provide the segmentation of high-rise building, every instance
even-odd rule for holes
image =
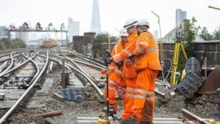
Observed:
[[[184,19],[185,21],[187,14],[186,16],[186,11],[182,11],[181,9],[176,9],[176,27],[182,27],[183,30],[184,24]]]
[[[97,34],[101,32],[100,20],[99,9],[98,0],[93,0],[92,16],[91,28],[91,32],[95,32]]]
[[[73,36],[79,35],[79,21],[75,21],[71,18],[69,16],[68,21],[68,40],[71,41],[73,40]]]
[[[180,10],[182,9],[176,9],[176,19],[175,17],[176,22],[176,26],[169,32],[163,37],[163,42],[175,42],[175,40],[178,33],[178,36],[181,36],[182,35],[182,31],[184,27],[184,23],[187,18],[187,12],[185,11]]]

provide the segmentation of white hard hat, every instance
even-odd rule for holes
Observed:
[[[145,18],[141,19],[137,22],[137,25],[142,26],[146,26],[150,27],[150,25],[147,19]]]
[[[120,36],[129,36],[129,35],[126,29],[124,28],[120,30]]]
[[[123,27],[127,29],[133,26],[136,26],[137,20],[136,20],[132,18],[131,18],[127,20],[126,21]]]

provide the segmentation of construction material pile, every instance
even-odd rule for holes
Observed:
[[[175,90],[173,90],[181,95],[183,95],[186,99],[190,99],[194,97],[196,92],[197,92],[200,86],[204,83],[204,79],[198,76],[196,73],[192,72],[188,72],[184,78],[178,83]]]

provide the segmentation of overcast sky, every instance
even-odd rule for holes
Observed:
[[[198,20],[197,24],[203,27],[207,27],[210,33],[211,33],[220,26],[220,10],[212,9],[207,6],[212,6],[220,8],[220,0],[98,0],[99,2],[100,19],[101,25],[101,30],[104,32],[108,32],[113,35],[117,35],[118,34],[117,30],[123,26],[126,19],[131,18],[139,19],[143,18],[147,18],[151,25],[151,31],[159,30],[158,19],[151,11],[153,11],[160,16],[161,28],[162,36],[163,36],[175,27],[175,13],[176,9],[181,9],[187,12],[187,18],[190,19],[194,17]],[[93,0],[0,0],[0,26],[4,25],[8,26],[13,23],[16,26],[22,25],[25,22],[31,22],[33,27],[39,21],[43,27],[47,27],[51,21],[55,27],[59,28],[61,23],[65,22],[65,26],[67,26],[67,21],[68,17],[72,17],[76,21],[80,21],[80,35],[84,32],[90,31],[91,20],[92,14],[92,4]]]

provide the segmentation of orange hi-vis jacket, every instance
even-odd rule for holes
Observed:
[[[123,50],[119,53],[113,56],[112,57],[114,62],[116,62],[116,63],[124,60],[133,55],[133,51],[135,50],[135,46],[138,35],[137,32],[135,32],[128,37],[129,45]]]
[[[123,70],[123,65],[122,67],[118,67],[114,62],[111,62],[115,64],[111,64],[114,65],[114,71],[108,76],[110,76],[109,79],[109,84],[110,84],[109,88],[114,88],[112,87],[111,86],[115,85],[123,87],[125,86],[125,83],[124,83],[122,74]],[[119,53],[123,50],[125,49],[126,45],[128,45],[128,42],[124,43],[121,41],[119,41],[114,47],[112,51],[112,56]],[[116,90],[118,89],[113,89]]]
[[[162,70],[162,68],[160,64],[159,55],[159,50],[157,41],[155,40],[154,39],[153,35],[149,32],[144,32],[140,34],[137,40],[135,50],[133,52],[134,56],[135,54],[134,69],[137,71],[139,71],[143,69],[148,68],[152,70]]]
[[[125,86],[125,85],[122,75],[123,65],[122,67],[118,67],[114,62],[111,62],[109,65],[108,72],[109,70],[108,75],[109,75],[108,79],[109,91],[108,89],[109,97],[108,95],[109,99],[109,104],[113,105],[114,110],[117,111],[117,104],[116,99],[117,95],[123,95],[123,92],[124,90],[126,90],[122,88]],[[114,47],[111,54],[112,56],[122,51],[125,47],[127,43],[123,43],[122,41],[119,41]],[[118,94],[119,92],[119,90],[121,90],[122,94]],[[105,88],[105,97],[107,92]],[[121,89],[119,88],[121,88],[123,89]]]
[[[127,46],[126,49],[125,48],[121,54],[123,59],[124,58],[125,58],[127,59],[124,59],[124,64],[123,68],[124,68],[123,72],[123,76],[127,79],[132,79],[136,78],[137,75],[134,69],[133,68],[134,61],[132,60],[134,59],[128,58],[125,57],[130,56],[131,56],[130,52],[127,50],[134,50],[135,47],[134,47],[138,37],[137,32],[135,32],[129,36],[128,39],[128,46],[127,44],[128,48]],[[133,46],[130,46],[131,45]]]
[[[123,107],[124,107],[123,111],[121,115],[121,119],[128,119],[130,117],[131,113],[131,108],[134,103],[134,99],[129,96],[134,93],[129,90],[130,89],[134,89],[136,85],[137,72],[135,71],[133,65],[134,67],[134,58],[129,57],[129,58],[124,59],[123,70],[123,76],[125,80],[126,86],[125,94],[123,103]],[[134,34],[129,35],[128,40],[128,46],[130,46],[130,44],[134,46],[131,50],[135,48],[135,44],[138,37],[137,32],[132,33]],[[125,54],[124,56],[126,57],[126,53],[130,53],[129,52],[125,52]],[[126,49],[124,50],[125,51],[126,51]],[[124,54],[123,52],[122,55]]]
[[[118,42],[114,47],[112,50],[111,55],[112,56],[113,56],[118,53],[122,51],[125,47],[126,43],[122,43],[122,41],[118,41]],[[118,66],[113,62],[111,62],[108,66],[108,73],[109,77],[113,74],[111,73],[115,73],[113,72],[118,70]]]
[[[129,96],[134,98],[134,103],[131,108],[131,116],[132,118],[141,122],[152,122],[153,120],[153,116],[155,105],[155,100],[154,102],[155,96],[154,92],[155,88],[156,80],[159,70],[162,70],[159,59],[158,44],[154,39],[153,35],[149,32],[142,32],[139,36],[136,43],[134,52],[133,53],[135,57],[134,62],[134,69],[138,72],[136,81],[136,85],[134,89],[129,90],[133,90],[134,94],[129,94],[131,95]]]
[[[119,53],[126,47],[124,46],[128,43],[122,43],[122,41],[118,41],[118,42],[114,47],[112,50],[111,55],[114,56],[114,55]],[[113,62],[111,62],[108,67],[109,72],[109,76],[113,74],[111,73],[119,72],[117,73],[121,73],[121,69]]]

